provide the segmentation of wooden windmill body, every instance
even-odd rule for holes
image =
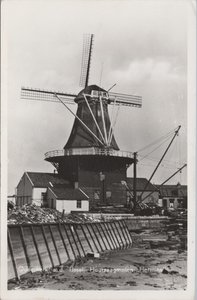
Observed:
[[[45,160],[53,164],[57,170],[59,176],[64,178],[72,182],[74,186],[80,187],[90,197],[90,209],[98,205],[125,204],[127,200],[125,187],[121,183],[121,181],[126,181],[127,168],[133,163],[133,153],[120,150],[113,135],[114,121],[110,120],[108,109],[108,105],[118,106],[123,105],[141,107],[141,97],[137,96],[110,92],[96,85],[88,85],[89,72],[92,50],[93,35],[87,35],[84,41],[81,82],[85,89],[80,91],[78,95],[72,94],[47,91],[29,88],[22,88],[22,98],[34,100],[55,101],[59,101],[73,114],[75,118],[71,132],[67,142],[62,150],[56,150],[45,153]],[[76,103],[78,107],[75,115],[69,107],[68,103]]]

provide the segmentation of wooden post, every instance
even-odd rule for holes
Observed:
[[[94,252],[90,242],[89,243],[89,239],[88,239],[82,224],[79,224],[83,232],[85,238],[91,251]],[[85,224],[84,223],[84,225],[85,225]]]
[[[80,246],[85,257],[86,254],[84,250],[83,246],[79,237],[76,227],[77,226],[76,223],[73,227],[75,231],[77,239],[78,239]]]
[[[99,223],[99,224],[102,231],[106,241],[111,251],[112,247],[111,249],[111,244],[110,244],[105,232],[103,229],[102,224],[103,226],[103,222]],[[107,249],[108,249],[108,248],[107,247]]]
[[[96,244],[91,232],[88,226],[90,224],[86,224],[86,226],[88,230],[90,236],[94,244],[97,251],[98,253],[99,251],[97,244]]]
[[[107,228],[107,232],[109,236],[112,247],[112,249],[115,249],[116,247],[116,245],[114,241],[113,236],[111,233],[111,229],[109,228],[108,223],[104,223],[105,228]]]
[[[30,225],[32,235],[35,248],[36,248],[37,253],[39,262],[42,270],[44,270],[42,261],[39,251],[37,243],[35,236],[35,235],[32,225]]]
[[[122,241],[122,246],[120,247],[124,248],[124,243],[121,235],[121,231],[120,233],[119,231],[115,220],[114,225],[115,226],[117,233],[118,231],[118,233],[120,237],[121,243]]]
[[[20,234],[23,247],[24,251],[27,264],[29,272],[30,270],[31,272],[31,268],[30,261],[28,256],[27,249],[25,242],[24,236],[23,229],[21,225],[19,225],[20,230]]]
[[[61,231],[60,223],[58,223],[58,227],[61,238],[66,252],[68,259],[70,259],[70,257],[65,243],[64,238]]]
[[[13,250],[11,241],[9,229],[8,230],[8,244],[9,248],[12,261],[13,265],[13,270],[14,268],[15,275],[18,281],[19,280],[20,282],[20,277],[17,270],[17,267],[15,259]]]
[[[64,225],[64,227],[65,233],[69,242],[70,247],[73,253],[75,260],[77,257],[74,250],[72,243],[69,236],[67,232],[67,230],[65,226],[65,222]]]
[[[111,224],[112,230],[116,239],[118,246],[118,248],[121,248],[121,245],[115,231],[113,226],[114,222],[112,220]]]
[[[130,245],[132,244],[132,240],[129,232],[128,229],[127,225],[126,225],[124,220],[122,220],[122,223],[125,230],[126,235],[127,234],[129,242],[129,246]]]
[[[52,239],[56,252],[59,262],[60,266],[62,264],[61,260],[57,247],[53,234],[51,229],[51,225],[48,225],[49,227],[50,232]]]
[[[118,248],[117,242],[114,235],[111,225],[111,222],[109,222],[108,221],[107,226],[109,229],[110,234],[111,234],[114,245],[114,249]]]
[[[102,246],[96,233],[94,229],[94,225],[93,224],[95,223],[90,223],[90,225],[94,234],[95,237],[98,242],[99,246],[102,252],[103,251],[104,251]]]
[[[123,229],[122,224],[118,219],[117,223],[118,222],[120,228],[125,240],[125,247],[129,246],[128,245],[128,241],[124,231],[124,227]]]
[[[99,227],[101,228],[99,225],[99,223],[94,223],[96,227],[98,232],[99,232],[101,239],[106,250],[107,250],[107,247],[102,235],[100,230]]]
[[[133,173],[133,177],[134,181],[133,182],[133,188],[134,204],[134,208],[136,207],[137,199],[137,193],[136,189],[137,183],[137,152],[134,152],[134,158]]]
[[[75,238],[75,237],[71,228],[71,226],[74,226],[72,224],[68,224],[69,229],[71,233],[73,240],[76,246],[76,248],[78,252],[80,258],[81,258],[81,254],[76,241]]]
[[[54,269],[54,264],[50,250],[47,239],[45,234],[43,225],[41,225],[43,237],[44,238],[47,249],[51,263],[51,264]]]

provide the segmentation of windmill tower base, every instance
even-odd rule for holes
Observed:
[[[60,177],[70,181],[74,187],[78,187],[82,189],[89,197],[90,210],[94,208],[99,206],[112,205],[126,205],[127,201],[127,194],[126,189],[121,183],[121,181],[126,181],[127,174],[127,169],[133,162],[133,158],[129,157],[116,156],[104,155],[83,155],[53,156],[48,154],[46,160],[52,163],[56,168]]]

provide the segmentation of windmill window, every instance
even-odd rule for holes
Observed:
[[[92,96],[94,97],[98,97],[98,91],[94,90],[92,90]]]
[[[77,208],[81,208],[82,206],[82,201],[81,200],[77,200]]]

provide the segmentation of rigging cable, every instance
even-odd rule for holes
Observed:
[[[157,139],[151,143],[142,148],[135,152],[139,152],[138,153],[143,151],[148,148],[156,144],[162,140],[162,139],[166,138],[171,135],[175,133],[174,132],[178,129],[178,127],[172,130],[166,134]]]
[[[167,141],[172,137],[170,136],[168,137],[160,144],[150,152],[140,159],[139,161],[142,161],[144,159],[159,148],[160,147]]]

